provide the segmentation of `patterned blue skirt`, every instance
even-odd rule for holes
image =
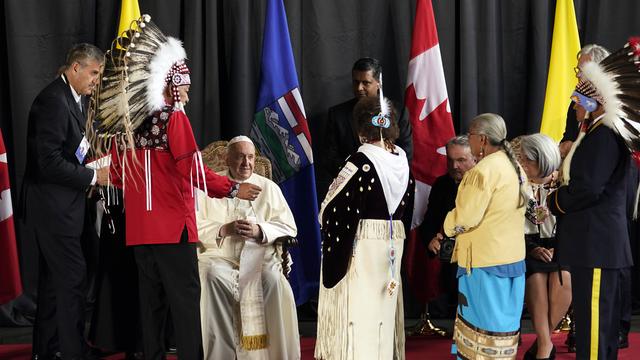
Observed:
[[[458,358],[463,359],[490,358],[511,358],[515,359],[517,352],[521,316],[523,307],[525,286],[525,274],[514,277],[500,277],[478,268],[473,268],[470,274],[461,276],[458,280],[459,293],[457,317],[455,322],[454,337]]]

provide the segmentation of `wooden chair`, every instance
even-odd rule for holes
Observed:
[[[211,169],[218,173],[227,170],[226,159],[227,147],[228,141],[221,140],[212,142],[201,151],[204,163]],[[284,236],[275,239],[274,243],[281,251],[283,273],[288,279],[290,270],[287,259],[289,259],[288,248],[294,246],[298,245],[297,238],[289,236]],[[272,166],[270,160],[263,156],[259,155],[257,148],[254,169],[255,173],[272,180]]]

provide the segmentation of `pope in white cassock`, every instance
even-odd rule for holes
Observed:
[[[282,236],[295,236],[297,231],[293,216],[279,187],[269,179],[253,173],[255,158],[255,147],[247,136],[237,136],[228,143],[226,162],[229,169],[225,175],[238,182],[249,182],[263,188],[261,193],[254,202],[233,198],[215,199],[199,194],[198,199],[197,224],[200,243],[199,263],[203,345],[205,359],[300,359],[300,346],[295,301],[290,285],[283,274],[282,267],[281,247],[273,241]]]

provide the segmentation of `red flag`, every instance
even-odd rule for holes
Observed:
[[[10,189],[9,177],[6,151],[1,131],[0,132],[0,304],[6,303],[12,300],[21,294],[22,290],[17,252],[16,241],[13,217],[13,212]]]
[[[417,0],[411,52],[405,96],[405,105],[409,111],[413,134],[413,156],[411,168],[416,181],[416,194],[412,227],[415,229],[422,222],[427,206],[430,189],[436,178],[447,173],[445,143],[455,135],[449,104],[437,32],[431,0]],[[405,267],[410,287],[421,302],[426,302],[438,295],[438,276],[440,265],[439,259],[430,259],[426,254],[426,249],[423,243],[416,235],[416,230],[411,230],[405,257]]]

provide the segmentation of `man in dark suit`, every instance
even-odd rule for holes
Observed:
[[[617,357],[621,301],[621,273],[633,264],[630,250],[627,226],[627,189],[630,155],[622,139],[605,124],[610,122],[600,103],[590,114],[585,134],[580,143],[574,146],[575,151],[569,160],[569,182],[550,194],[547,202],[551,211],[557,218],[557,230],[558,246],[555,254],[559,264],[571,266],[573,304],[576,324],[576,358],[581,359],[590,358],[613,359]]]
[[[424,219],[419,229],[420,237],[431,254],[438,255],[444,238],[442,229],[445,218],[448,212],[455,208],[455,201],[459,185],[465,173],[477,164],[470,149],[467,135],[461,135],[451,139],[446,143],[447,165],[447,173],[437,178],[432,187],[429,195],[428,206]],[[429,275],[435,278],[424,280],[428,284],[437,284],[442,293],[428,304],[430,314],[439,313],[443,318],[455,314],[458,293],[456,274],[457,270],[457,264],[444,261],[440,265],[440,271]],[[441,261],[430,256],[429,261]]]
[[[565,130],[559,145],[560,154],[562,159],[566,157],[575,141],[576,141],[581,130],[582,123],[587,114],[584,108],[578,106],[577,104],[571,103],[568,109],[566,119]],[[577,64],[574,68],[577,77],[580,78],[580,67],[585,63],[589,61],[600,62],[609,55],[609,51],[605,48],[596,44],[589,44],[582,47],[577,56]],[[565,343],[568,347],[570,352],[575,352],[575,321],[572,321]],[[569,310],[570,315],[573,310]]]
[[[329,182],[337,175],[340,169],[344,164],[347,157],[356,151],[361,144],[358,138],[353,119],[353,110],[355,105],[360,98],[368,96],[378,96],[380,85],[379,81],[382,67],[378,60],[373,58],[361,58],[354,63],[352,70],[352,85],[354,98],[330,108],[326,131],[328,142],[328,152],[325,158],[324,170]],[[407,112],[402,106],[402,111],[399,117],[398,125],[401,133],[395,143],[405,151],[409,162],[412,157],[412,135]],[[400,108],[394,104],[396,111]]]
[[[88,44],[77,44],[70,49],[60,75],[42,91],[33,102],[29,116],[27,140],[27,160],[23,192],[24,200],[24,220],[35,236],[40,252],[40,269],[38,293],[38,306],[33,337],[33,358],[48,359],[61,356],[65,359],[85,358],[84,326],[85,322],[86,266],[81,244],[81,235],[85,221],[85,201],[87,188],[92,185],[103,185],[107,183],[108,169],[94,170],[84,166],[89,145],[84,136],[88,98],[98,81],[103,61],[103,52],[96,47]]]

